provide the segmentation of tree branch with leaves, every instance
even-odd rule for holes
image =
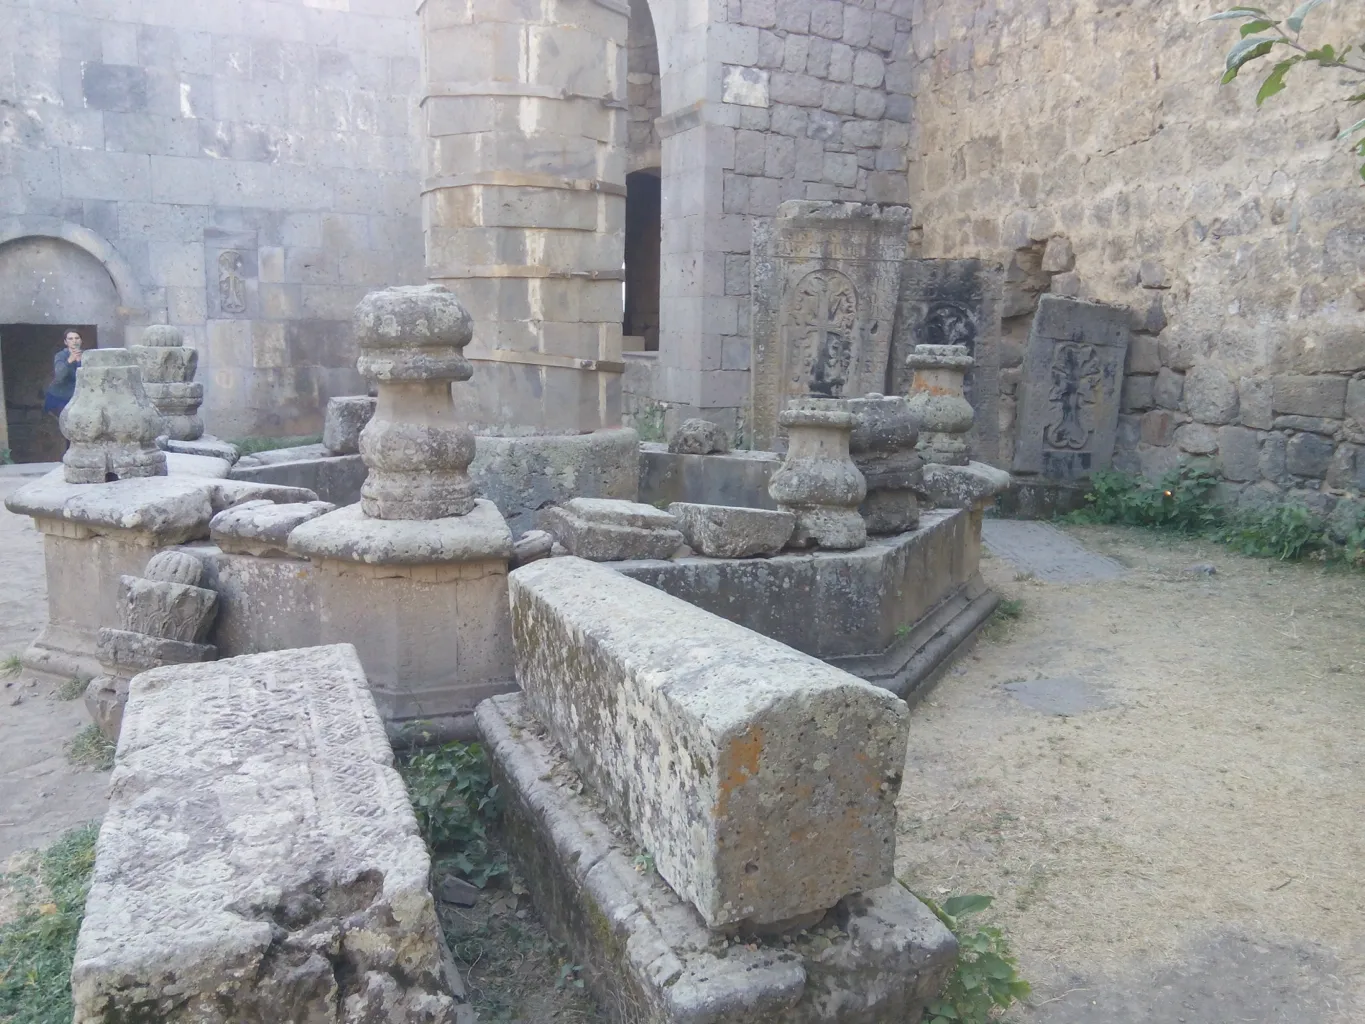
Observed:
[[[1212,15],[1210,21],[1241,20],[1240,40],[1227,54],[1222,84],[1232,83],[1249,63],[1276,53],[1292,52],[1274,64],[1262,83],[1257,94],[1257,107],[1286,88],[1286,76],[1297,64],[1314,63],[1325,69],[1334,69],[1359,77],[1361,86],[1365,86],[1365,43],[1338,46],[1325,42],[1315,46],[1307,45],[1301,38],[1304,22],[1310,13],[1331,0],[1304,0],[1286,17],[1278,19],[1259,7],[1240,6]],[[1365,132],[1365,117],[1341,132],[1338,138],[1344,141]],[[1351,143],[1352,150],[1365,159],[1365,135]],[[1348,97],[1345,102],[1352,105],[1365,103],[1365,89]],[[1365,179],[1365,164],[1361,164],[1360,175]]]

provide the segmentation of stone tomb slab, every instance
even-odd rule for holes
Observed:
[[[902,267],[898,308],[890,361],[891,395],[908,395],[913,372],[905,363],[917,344],[965,346],[977,363],[964,379],[964,393],[977,414],[969,437],[973,458],[994,465],[999,457],[999,351],[1003,278],[1000,266],[975,259],[906,260]]]
[[[1020,401],[1013,471],[1063,482],[1077,481],[1111,465],[1115,444],[1125,360],[1130,338],[1130,315],[1126,309],[1047,294],[1041,298],[1030,335],[1019,389]]]
[[[776,219],[755,224],[753,244],[752,305],[754,354],[752,375],[753,447],[772,450],[782,444],[778,418],[790,399],[811,395],[838,398],[885,392],[898,303],[901,266],[908,253],[910,208],[857,203],[792,200],[781,204]]]
[[[519,568],[509,577],[516,675],[533,715],[547,727],[577,771],[655,860],[659,872],[711,928],[775,925],[829,909],[850,893],[878,888],[893,880],[897,795],[908,731],[908,708],[891,693],[603,566],[566,556]]]
[[[72,975],[76,1023],[148,1020],[202,1024],[251,1024],[282,1021],[466,1024],[474,1019],[444,945],[428,884],[429,860],[354,648],[340,645],[151,670],[133,678]]]
[[[1119,579],[1127,573],[1125,567],[1113,559],[1090,551],[1073,538],[1050,524],[1030,521],[989,519],[984,521],[982,527],[983,542],[993,554],[1009,562],[1022,572],[1044,581],[1058,583],[1092,582]]]
[[[636,848],[585,794],[575,770],[551,744],[520,694],[511,694],[486,700],[477,710],[495,778],[507,800],[504,821],[517,870],[527,879],[544,919],[585,968],[587,982],[610,1019],[645,1024],[865,1024],[872,1021],[920,1021],[925,1004],[939,992],[956,960],[956,940],[922,903],[895,881],[840,900],[825,918],[789,943],[767,938],[734,945],[707,929],[699,914],[654,872],[635,869]]]
[[[1061,717],[1070,717],[1085,713],[1108,709],[1115,706],[1114,702],[1098,687],[1078,677],[1072,676],[1021,681],[1004,684],[1004,689],[1023,705],[1041,713]]]

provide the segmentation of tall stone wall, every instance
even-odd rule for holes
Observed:
[[[1236,28],[1201,19],[1229,5],[1205,0],[1062,0],[1006,4],[983,0],[927,0],[914,6],[912,39],[914,112],[909,173],[911,199],[924,257],[987,257],[1007,265],[1006,338],[1022,342],[1040,290],[1131,306],[1137,328],[1127,366],[1116,466],[1157,476],[1187,457],[1211,456],[1225,476],[1224,497],[1297,497],[1325,511],[1365,483],[1365,196],[1350,155],[1338,141],[1345,85],[1313,69],[1295,69],[1289,90],[1255,109],[1256,77],[1222,88],[1217,81]],[[1314,11],[1306,31],[1340,43],[1360,34],[1357,6],[1337,3]],[[1002,373],[1002,437],[1012,437],[1017,367]],[[1017,366],[1022,352],[1006,341],[1006,362]]]
[[[112,0],[74,5],[57,0],[5,1],[0,12],[0,241],[36,236],[70,239],[110,266],[123,303],[117,319],[134,341],[145,323],[177,324],[201,354],[199,376],[207,391],[203,410],[209,431],[224,436],[318,432],[327,397],[361,389],[348,320],[357,301],[371,288],[423,280],[416,117],[418,50],[416,17],[406,0],[182,0],[146,3]]]

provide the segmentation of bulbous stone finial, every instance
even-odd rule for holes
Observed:
[[[914,372],[908,401],[920,427],[919,448],[925,463],[964,465],[969,461],[969,445],[966,439],[974,420],[974,411],[963,390],[965,374],[976,364],[965,346],[945,345],[918,345],[905,362]]]
[[[84,354],[73,397],[59,417],[60,430],[71,444],[63,459],[65,480],[69,483],[99,483],[121,479],[167,475],[166,455],[156,446],[156,437],[162,433],[162,419],[145,392],[137,359],[127,349],[91,349]]]
[[[362,374],[377,384],[378,398],[374,416],[360,435],[359,451],[370,473],[362,489],[361,506],[366,517],[393,520],[424,520],[467,515],[475,506],[475,488],[467,472],[476,450],[472,431],[456,418],[449,384],[470,379],[473,368],[462,352],[472,338],[473,320],[455,295],[439,285],[392,287],[366,296],[356,308],[354,324],[360,351],[357,367]]]
[[[144,328],[141,344],[129,348],[139,363],[146,393],[164,420],[164,433],[174,440],[185,441],[196,440],[202,436],[205,427],[199,411],[204,395],[204,385],[193,380],[197,370],[198,351],[183,345],[183,334],[178,327],[157,324]]]

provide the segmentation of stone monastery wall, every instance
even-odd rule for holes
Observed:
[[[1184,455],[1215,456],[1231,491],[1276,497],[1287,491],[1326,511],[1341,494],[1365,487],[1365,193],[1350,154],[1336,139],[1346,109],[1335,101],[1345,88],[1314,67],[1293,71],[1288,90],[1255,109],[1260,73],[1223,88],[1217,78],[1237,30],[1201,19],[1231,5],[1200,0],[924,0],[913,13],[914,100],[908,181],[924,257],[985,256],[1007,265],[1006,336],[1021,342],[1041,289],[1131,306],[1140,329],[1130,352],[1116,465],[1158,476]],[[1361,36],[1359,6],[1340,2],[1313,13],[1304,34],[1340,43]],[[1011,437],[1018,369],[1003,372],[1002,437]]]

